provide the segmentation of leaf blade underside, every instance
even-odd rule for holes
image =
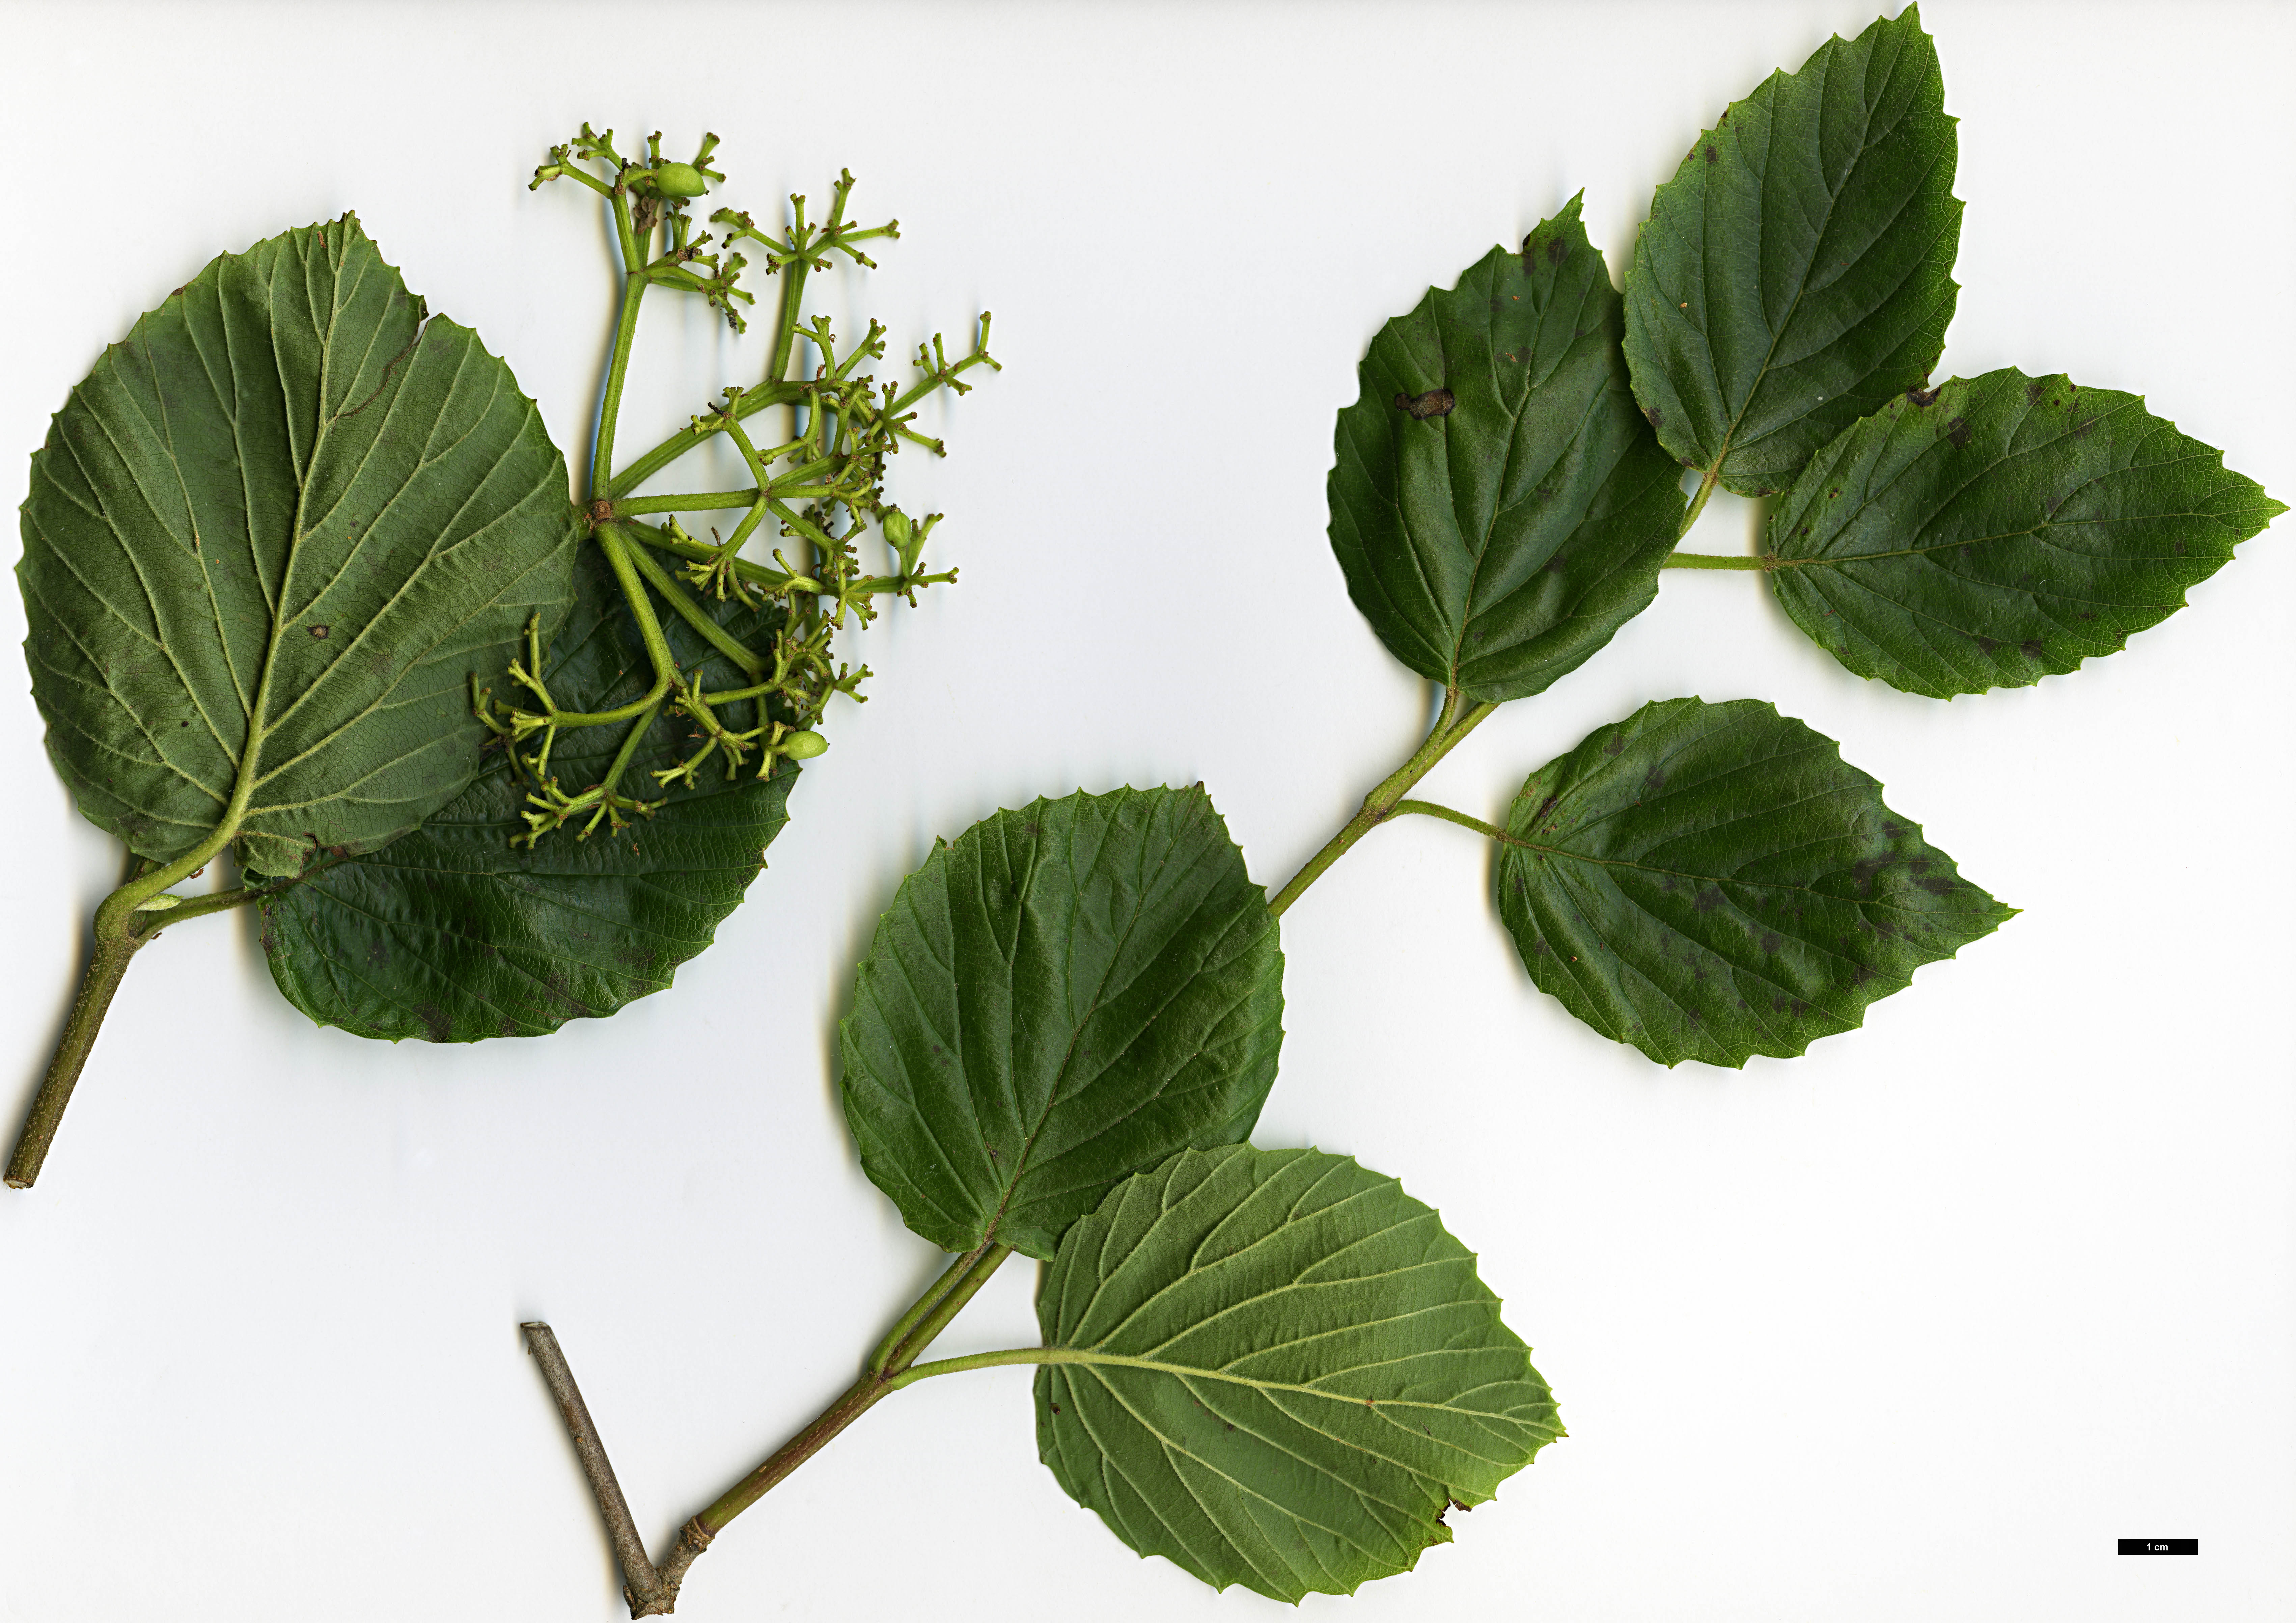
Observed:
[[[1866,1004],[1905,987],[1917,967],[1951,955],[2014,914],[1959,874],[1955,863],[1882,801],[1879,783],[1841,760],[1835,743],[1758,700],[1718,704],[1685,698],[1652,704],[1531,774],[1512,807],[1496,870],[1500,914],[1534,983],[1591,1027],[1670,1067],[1687,1059],[1737,1067],[1753,1055],[1798,1056],[1816,1038],[1859,1026]]]
[[[1387,322],[1360,365],[1360,398],[1340,413],[1328,489],[1332,542],[1355,602],[1390,651],[1423,677],[1479,699],[1500,701],[1537,694],[1587,660],[1652,600],[1684,507],[1677,469],[1638,416],[1620,350],[1621,311],[1601,254],[1587,239],[1576,199],[1528,236],[1519,253],[1496,248],[1447,291],[1431,290],[1411,313]],[[1410,405],[1446,390],[1450,408],[1422,416]]]
[[[676,968],[704,950],[763,866],[764,851],[783,827],[797,767],[787,761],[762,782],[749,765],[733,781],[712,762],[693,786],[656,789],[649,773],[693,753],[676,720],[656,718],[629,766],[624,787],[666,801],[655,814],[581,840],[571,830],[521,848],[526,789],[499,750],[478,781],[417,829],[379,851],[325,865],[261,904],[266,954],[281,993],[311,1018],[367,1037],[453,1042],[545,1034],[572,1018],[602,1017],[670,984]],[[546,655],[545,680],[551,692],[610,709],[644,696],[652,668],[601,552],[586,547],[578,564],[576,606]],[[553,770],[573,785],[600,780],[624,737],[627,725],[568,730],[553,749]],[[663,615],[663,630],[682,669],[709,685],[742,680],[679,616]],[[704,602],[709,614],[746,644],[770,638],[772,622],[737,604]],[[729,724],[753,725],[737,711]]]
[[[2005,369],[1895,400],[1823,449],[1779,505],[1770,523],[1771,585],[1792,621],[1854,673],[1936,698],[2030,684],[2123,648],[2128,638],[2185,606],[2185,594],[2286,507],[2221,463],[2221,454],[2145,411],[2141,397]]]
[[[1234,1142],[1247,1135],[1274,1081],[1280,1032],[1282,960],[1275,922],[1209,797],[1198,787],[1070,795],[996,813],[932,854],[900,887],[859,970],[854,1009],[840,1026],[844,1107],[866,1172],[918,1233],[955,1253],[994,1240],[1048,1259],[1061,1232],[1119,1180],[1188,1147]]]
[[[184,856],[225,824],[242,791],[242,846],[256,867],[281,873],[319,847],[373,850],[455,797],[479,770],[480,732],[468,719],[467,677],[537,613],[550,625],[564,615],[576,535],[564,462],[508,369],[469,329],[428,315],[351,216],[217,258],[110,348],[54,417],[22,509],[28,657],[52,757],[86,816],[153,861]]]
[[[1935,47],[1910,5],[1896,20],[1876,21],[1853,41],[1831,38],[1794,74],[1775,73],[1702,136],[1672,178],[1660,186],[1626,276],[1626,353],[1637,397],[1669,454],[1741,495],[1781,491],[1819,446],[1893,395],[1925,382],[1939,354],[1959,290],[1951,277],[1963,205],[1950,194],[1956,152],[1956,121],[1945,115]]]
[[[1064,1237],[1038,1298],[1044,1343],[1070,1355],[1039,1368],[1035,1385],[1039,1454],[1064,1489],[1141,1555],[1161,1555],[1218,1588],[1237,1583],[1281,1601],[1336,1592],[1414,1567],[1422,1550],[1451,1538],[1445,1514],[1481,1504],[1562,1430],[1552,1395],[1465,1249],[1430,1208],[1347,1157],[1239,1146],[1185,1153],[1123,1183]]]

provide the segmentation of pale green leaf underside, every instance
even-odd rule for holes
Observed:
[[[1396,1182],[1340,1156],[1240,1146],[1183,1154],[1122,1184],[1064,1237],[1038,1298],[1044,1343],[1062,1355],[1036,1378],[1038,1451],[1062,1487],[1141,1555],[1161,1555],[1217,1587],[1237,1583],[1279,1600],[1353,1591],[1363,1582],[1411,1569],[1423,1548],[1450,1540],[1446,1512],[1481,1504],[1562,1430],[1552,1395],[1476,1272],[1474,1256]]]
[[[1620,307],[1600,252],[1587,242],[1576,199],[1529,235],[1518,253],[1496,248],[1447,291],[1431,290],[1413,311],[1385,325],[1360,366],[1361,397],[1340,413],[1328,490],[1332,541],[1353,599],[1392,654],[1423,678],[1482,700],[1502,701],[1537,694],[1583,663],[1652,600],[1684,508],[1678,471],[1636,412],[1620,352]],[[1450,410],[1416,416],[1406,404],[1441,389],[1451,394]]]
[[[554,622],[569,598],[574,533],[564,463],[507,367],[467,329],[426,312],[349,216],[218,258],[107,351],[55,416],[22,510],[29,659],[52,755],[85,814],[145,857],[166,861],[188,852],[225,822],[237,791],[247,792],[242,829],[251,864],[282,873],[322,847],[359,852],[384,844],[455,796],[478,770],[483,731],[470,719],[469,676],[492,668],[531,614]]]
[[[1818,447],[1894,394],[1925,381],[1940,352],[1958,289],[1951,278],[1963,205],[1950,194],[1957,151],[1954,120],[1944,114],[1936,49],[1910,5],[1896,20],[1874,22],[1854,41],[1828,40],[1795,75],[1775,74],[1700,137],[1672,178],[1659,188],[1626,276],[1626,353],[1636,392],[1668,452],[1698,471],[1717,467],[1724,488],[1754,496],[1781,491]]]
[[[2147,412],[2140,397],[2005,369],[1894,400],[1822,449],[1777,507],[1769,527],[1773,588],[1793,621],[1854,672],[1938,698],[2030,684],[2124,647],[2127,638],[2183,607],[2186,590],[2230,560],[2234,548],[2286,509],[2252,482],[2222,466],[2221,454]]]
[[[1531,774],[1512,807],[1496,871],[1500,913],[1534,982],[1592,1027],[1669,1066],[1685,1059],[1738,1067],[1752,1055],[1798,1056],[1816,1038],[1858,1026],[1867,1004],[1906,987],[1914,970],[1990,932],[2014,912],[1960,876],[1953,861],[1882,802],[1879,783],[1840,759],[1837,744],[1763,702],[1678,699],[1652,704]]]
[[[1248,1135],[1274,1080],[1280,1038],[1282,961],[1275,921],[1212,803],[1200,787],[1075,795],[996,813],[931,856],[899,889],[859,970],[854,1010],[841,1025],[845,1108],[866,1171],[918,1233],[955,1253],[996,1240],[1038,1258],[1118,1181],[1185,1148],[1234,1142]]]

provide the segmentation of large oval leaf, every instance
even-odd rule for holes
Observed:
[[[2235,544],[2260,531],[2285,506],[2222,465],[2221,454],[2145,411],[2142,398],[2006,369],[1899,398],[1823,449],[1781,503],[1769,527],[1773,588],[1793,621],[1856,673],[1939,698],[2031,683],[2123,647],[2128,638],[2184,606],[2185,591],[2230,559]]]
[[[1960,877],[1953,861],[1882,802],[1878,782],[1840,760],[1837,744],[1763,702],[1678,699],[1652,704],[1530,775],[1512,807],[1496,871],[1500,913],[1535,984],[1596,1030],[1670,1066],[1686,1059],[1740,1067],[1752,1055],[1798,1056],[1816,1038],[1857,1026],[1867,1004],[1906,986],[1914,970],[1990,932],[2015,912]]]
[[[854,1010],[841,1025],[845,1108],[866,1171],[918,1233],[955,1253],[995,1240],[1041,1259],[1115,1182],[1184,1148],[1234,1142],[1248,1135],[1274,1079],[1281,1032],[1281,958],[1275,922],[1201,787],[1068,796],[995,814],[932,855],[900,888],[860,968]]]
[[[1963,205],[1950,194],[1957,148],[1933,45],[1910,5],[1896,20],[1877,21],[1851,43],[1831,38],[1794,75],[1775,74],[1699,138],[1672,179],[1659,187],[1626,278],[1626,350],[1636,391],[1669,452],[1738,493],[1781,491],[1820,446],[1895,393],[1924,382],[1939,355],[1958,290],[1951,276]]]
[[[1361,365],[1361,397],[1340,414],[1329,491],[1332,540],[1354,600],[1390,652],[1423,677],[1479,699],[1500,701],[1537,694],[1586,661],[1652,600],[1685,507],[1677,470],[1637,415],[1620,349],[1620,308],[1600,252],[1587,242],[1576,198],[1513,252],[1496,248],[1447,292],[1431,290],[1413,311],[1385,325]]]
[[[518,848],[528,788],[498,752],[490,769],[448,806],[381,851],[324,865],[263,905],[263,943],[279,989],[313,1019],[371,1037],[455,1041],[546,1034],[573,1017],[603,1017],[669,985],[676,968],[704,949],[761,867],[764,850],[782,827],[796,768],[788,762],[762,782],[746,767],[730,781],[713,764],[693,787],[656,790],[651,770],[673,765],[695,749],[676,721],[658,718],[630,764],[623,788],[666,800],[654,816],[581,840],[570,831]],[[586,704],[610,709],[643,696],[652,670],[602,554],[584,548],[575,608],[549,653],[545,686]],[[598,782],[625,736],[621,727],[567,731],[552,750],[552,769],[570,787]],[[664,630],[683,669],[712,685],[738,680],[680,618],[664,615]],[[771,628],[739,604],[711,604],[709,612],[745,644],[769,641]],[[493,656],[498,670],[514,652],[507,644]]]
[[[1350,1594],[1363,1582],[1411,1569],[1423,1548],[1451,1539],[1445,1514],[1480,1504],[1562,1431],[1552,1396],[1463,1245],[1394,1181],[1328,1153],[1238,1147],[1184,1154],[1121,1185],[1064,1238],[1038,1298],[1045,1343],[1059,1355],[1036,1379],[1038,1451],[1062,1487],[1141,1555],[1161,1555],[1217,1587],[1237,1583],[1284,1602],[1315,1592]]]
[[[172,861],[234,820],[252,865],[279,873],[322,846],[362,852],[385,844],[458,795],[480,769],[480,730],[469,721],[468,683],[537,612],[554,623],[564,614],[576,535],[563,461],[507,367],[469,329],[427,314],[349,215],[216,260],[107,351],[55,416],[22,510],[29,659],[52,755],[85,814],[148,859]]]

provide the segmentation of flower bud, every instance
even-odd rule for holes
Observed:
[[[809,730],[798,730],[786,735],[780,743],[781,753],[794,760],[806,760],[820,756],[828,748],[828,742],[821,734]]]

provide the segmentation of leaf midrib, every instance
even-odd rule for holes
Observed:
[[[1258,1379],[1218,1370],[1101,1351],[1092,1347],[1049,1346],[1036,1350],[1042,1355],[1033,1361],[1050,1365],[1070,1364],[1136,1369],[1182,1378],[1197,1377],[1267,1392],[1294,1392],[1352,1407],[1361,1406],[1376,1413],[1387,1409],[1433,1412],[1519,1425],[1525,1423],[1508,1411],[1470,1408],[1454,1402],[1433,1403],[1405,1398],[1358,1398],[1311,1385]],[[1342,1438],[1335,1439],[1369,1454],[1375,1452]],[[1352,1373],[1353,1366],[1336,1374]]]
[[[332,423],[326,409],[334,357],[335,332],[341,315],[340,266],[333,266],[327,324],[320,341],[321,359],[313,436],[308,457],[294,460],[297,491],[291,534],[254,704],[249,713],[247,738],[238,769],[228,819],[244,819],[257,785],[263,746],[274,729],[266,721],[287,622],[312,480],[312,471],[324,451]],[[275,265],[266,274],[266,334],[275,369],[282,362],[277,342],[276,284],[279,268]],[[292,391],[283,373],[279,379],[283,398],[292,400]],[[332,256],[324,231],[316,238],[321,253]],[[241,445],[239,424],[234,416],[234,443]],[[243,469],[248,462],[243,453],[239,459]],[[289,429],[291,451],[292,425]]]
[[[1652,874],[1716,885],[1792,891],[1838,902],[1846,902],[1859,908],[1887,907],[1898,911],[1908,910],[1882,900],[1841,897],[1811,886],[1785,881],[1764,881],[1718,876],[1656,867],[1647,863],[1624,859],[1606,859],[1587,855],[1563,846],[1545,844],[1512,836],[1507,844],[1578,862],[1609,868],[1624,868]]]
[[[1718,449],[1702,475],[1709,479],[1718,479],[1743,419],[1775,360],[1775,351],[1810,288],[1816,248],[1800,275],[1794,298],[1775,328],[1762,362],[1729,420]],[[1874,109],[1870,100],[1862,110],[1865,126],[1857,155],[1850,161],[1842,190],[1874,145],[1871,125]],[[1813,235],[1813,243],[1823,242],[1842,193],[1829,189],[1824,214]],[[1713,260],[1704,245],[1705,188],[1701,187],[1701,274]],[[1819,101],[1823,102],[1824,83],[1829,80],[1836,66],[1830,54],[1816,87]],[[1767,122],[1766,141],[1775,142],[1777,121],[1775,108]],[[1767,209],[1758,212],[1765,234],[1769,227]],[[1712,340],[1702,328],[1701,335],[1709,351],[1711,363]],[[1711,280],[1708,280],[1708,308],[1711,308]],[[1709,130],[1701,140],[1715,138],[1715,132]]]
[[[1108,960],[1095,987],[1089,1008],[1074,1023],[1041,1113],[1026,1135],[996,1206],[984,1229],[980,1244],[994,1243],[1015,1194],[1029,1168],[1029,1158],[1040,1135],[1062,1101],[1062,1082],[1069,1074],[1084,1031],[1108,999],[1107,982],[1121,963],[1133,935],[1148,911],[1148,886],[1138,886],[1139,899],[1118,939],[1111,946]],[[1027,880],[1020,889],[1026,897],[1042,863],[1042,838],[1032,839]],[[1166,830],[1166,859],[1183,836],[1182,829]],[[1144,867],[1151,859],[1145,835],[1136,859]],[[1008,980],[1007,995],[1016,1009],[1021,1001]],[[1153,803],[1148,808],[1149,832],[1152,833],[1156,819]],[[1086,889],[1078,883],[1074,895],[1080,908]],[[1066,944],[1072,954],[1076,935],[1071,931]],[[1018,956],[1020,929],[1015,927],[1014,959]],[[1103,829],[1101,848],[1105,851],[1111,841]],[[1075,829],[1071,827],[1069,851],[1073,856]],[[1026,907],[1018,910],[1020,919],[1026,920]],[[1019,1077],[1014,1075],[1016,1106]]]
[[[1449,688],[1461,687],[1468,630],[1478,618],[1477,597],[1481,569],[1491,555],[1493,538],[1501,521],[1525,503],[1505,504],[1495,496],[1470,568],[1468,579],[1462,596],[1460,617],[1447,663]],[[1505,408],[1509,428],[1506,455],[1497,478],[1500,491],[1509,488],[1517,457],[1522,453],[1521,418],[1532,395],[1551,382],[1569,363],[1580,337],[1576,318],[1595,293],[1591,277],[1583,288],[1570,323],[1574,338],[1542,379],[1527,378],[1521,393]],[[1487,369],[1495,382],[1499,376],[1494,324],[1488,320],[1483,325]],[[1548,471],[1560,463],[1578,443],[1579,434],[1576,431],[1557,451]],[[1538,335],[1543,337],[1555,309],[1552,304],[1538,311]],[[1603,391],[1598,391],[1590,400],[1588,409],[1577,426],[1583,432],[1587,418],[1601,408]],[[1446,429],[1446,468],[1448,481],[1450,440]],[[1577,257],[1575,250],[1564,260],[1565,267]],[[1498,605],[1485,606],[1485,613],[1495,611]]]

